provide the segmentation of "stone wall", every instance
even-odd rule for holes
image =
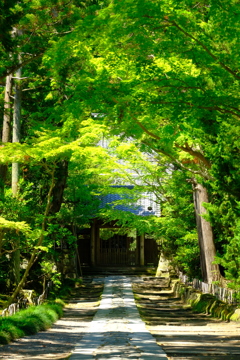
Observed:
[[[176,296],[179,296],[184,303],[190,305],[195,312],[204,313],[212,315],[214,317],[219,318],[226,321],[240,321],[240,308],[237,308],[237,306],[228,304],[218,299],[212,294],[204,294],[196,290],[191,287],[181,283],[179,280],[173,280],[172,282],[173,290]]]

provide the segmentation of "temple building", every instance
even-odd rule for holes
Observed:
[[[92,219],[91,228],[83,230],[80,236],[78,246],[79,252],[79,256],[82,266],[103,267],[127,267],[150,266],[157,266],[159,257],[158,245],[154,239],[147,234],[138,234],[136,230],[118,226],[116,221],[104,222],[99,218]],[[100,203],[100,208],[112,207],[115,210],[127,212],[140,216],[147,216],[151,215],[160,216],[160,206],[156,201],[154,194],[147,193],[143,193],[141,198],[134,203],[129,195],[129,190],[134,191],[134,185],[123,185],[119,186],[112,186],[113,192],[102,197]],[[128,191],[127,195],[124,195],[124,188]]]

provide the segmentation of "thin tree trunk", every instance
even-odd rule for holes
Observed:
[[[207,189],[200,184],[196,184],[194,190],[194,201],[196,214],[196,218],[199,240],[200,251],[201,267],[204,282],[212,283],[214,281],[220,281],[221,277],[218,264],[214,264],[216,254],[216,250],[213,237],[213,233],[212,228],[210,223],[201,216],[207,212],[205,208],[203,207],[203,203],[208,203],[208,198]]]
[[[21,109],[21,74],[22,72],[20,67],[16,72],[16,77],[14,87],[14,104],[13,123],[12,138],[12,142],[20,142],[20,131]],[[11,276],[13,285],[17,285],[20,280],[20,241],[18,237],[14,241],[13,245],[15,250],[11,256],[12,267],[11,265],[12,272]],[[19,163],[12,163],[12,193],[15,198],[18,194],[19,172]]]
[[[10,114],[11,108],[11,103],[12,83],[12,76],[10,75],[9,74],[6,78],[6,83],[4,101],[4,112],[3,123],[2,138],[2,142],[4,143],[9,142],[10,138],[11,120],[11,112]]]
[[[12,142],[20,142],[20,130],[21,108],[21,79],[20,81],[21,75],[21,68],[19,68],[16,73],[15,85],[14,88],[15,92],[14,99],[14,106],[13,123],[13,127]],[[13,163],[12,166],[12,190],[13,196],[16,196],[18,191],[19,173],[19,164],[17,163]]]
[[[6,82],[4,100],[4,112],[3,121],[2,140],[2,144],[6,143],[10,141],[11,118],[11,103],[12,83],[12,76],[10,75],[6,77]],[[4,191],[5,183],[7,172],[7,165],[1,163],[0,168],[0,199],[4,199]]]
[[[69,163],[68,160],[60,160],[57,164],[56,170],[55,173],[55,185],[53,190],[51,207],[50,210],[51,214],[55,214],[60,211],[63,199],[63,196],[67,181],[68,173],[68,167]]]
[[[3,242],[4,234],[4,230],[2,229],[0,229],[0,259],[2,255]]]
[[[52,172],[51,180],[51,184],[48,193],[47,198],[47,202],[46,206],[42,223],[41,232],[38,242],[34,248],[32,252],[31,256],[26,269],[25,270],[24,274],[18,285],[12,295],[9,299],[8,302],[8,306],[15,301],[16,298],[19,293],[23,287],[24,285],[30,270],[36,259],[38,255],[39,249],[39,248],[42,244],[44,239],[44,235],[46,230],[47,225],[47,221],[50,210],[52,193],[55,184],[54,175],[54,169]]]
[[[206,282],[207,282],[207,277],[206,266],[204,244],[203,239],[202,228],[201,217],[199,216],[200,212],[199,194],[193,185],[194,188],[193,195],[195,211],[196,221],[198,237],[198,240],[200,252],[200,266],[202,274],[203,281]]]

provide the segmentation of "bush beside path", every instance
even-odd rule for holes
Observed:
[[[23,337],[27,335],[32,335],[42,331],[46,330],[51,327],[53,323],[63,315],[64,302],[57,300],[58,301],[49,302],[45,304],[37,306],[32,306],[24,310],[22,310],[11,316],[4,317],[0,318],[0,344],[7,344],[19,338]]]

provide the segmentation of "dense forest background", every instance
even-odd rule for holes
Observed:
[[[240,284],[240,239],[239,104],[239,0],[153,0],[78,1],[74,0],[0,0],[0,112],[1,116],[0,189],[0,280],[1,292],[13,292],[12,301],[24,284],[40,289],[44,280],[52,279],[56,285],[62,282],[64,275],[58,261],[63,254],[59,249],[68,248],[67,257],[74,257],[76,244],[77,230],[89,226],[92,218],[97,216],[107,220],[117,220],[120,225],[153,235],[161,246],[162,252],[176,268],[191,276],[210,282],[214,281],[238,289]],[[99,195],[108,193],[111,184],[135,184],[134,195],[137,199],[145,189],[155,194],[161,205],[161,216],[142,218],[110,209],[98,209]],[[98,145],[102,138],[109,140],[107,148]]]

